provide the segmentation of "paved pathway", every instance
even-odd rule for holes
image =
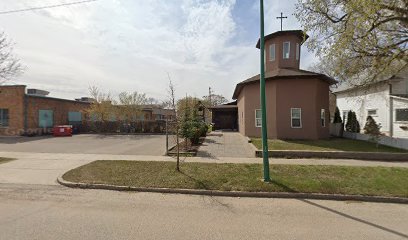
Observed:
[[[12,152],[0,152],[1,157],[17,158],[18,159],[7,163],[0,164],[0,183],[42,184],[49,185],[57,185],[56,178],[67,171],[96,160],[124,160],[147,161],[175,161],[173,157],[161,156],[125,155],[99,154],[71,154]],[[397,167],[408,167],[408,162],[386,162],[372,161],[350,160],[322,159],[270,159],[270,164],[291,164],[314,165],[335,165],[358,166],[374,166]],[[222,157],[215,158],[201,157],[192,157],[190,158],[182,158],[182,161],[189,162],[226,163],[262,163],[262,158],[256,158]]]
[[[202,157],[214,158],[225,157],[235,157],[248,158],[255,157],[255,149],[252,144],[248,143],[246,138],[237,132],[232,132],[214,131],[209,134],[203,144],[199,149],[197,156]]]

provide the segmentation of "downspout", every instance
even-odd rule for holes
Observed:
[[[393,103],[392,88],[392,84],[389,84],[389,133],[390,137],[393,137]]]

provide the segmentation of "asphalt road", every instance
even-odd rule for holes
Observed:
[[[0,239],[14,240],[31,239],[151,239],[295,239],[382,239],[408,239],[408,206],[395,204],[279,199],[230,198],[149,193],[136,193],[94,190],[71,189],[59,186],[0,184]]]
[[[79,135],[75,135],[72,137],[54,137],[50,136],[44,137],[0,137],[0,151],[15,152],[51,153],[62,153],[85,154],[116,154],[139,155],[151,155],[160,156],[165,154],[165,148],[166,144],[165,139],[165,135],[109,135],[87,134],[83,134]]]

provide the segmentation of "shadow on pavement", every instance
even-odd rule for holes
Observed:
[[[39,136],[29,137],[25,136],[7,137],[0,137],[0,144],[14,144],[30,142],[53,138],[49,135],[47,136]]]
[[[341,216],[358,222],[363,223],[372,227],[391,233],[404,238],[408,239],[408,235],[377,224],[367,221],[339,211],[333,209],[322,205],[311,201],[306,199],[301,199],[298,201],[301,201],[305,203],[319,208],[330,212]],[[279,182],[272,180],[272,184],[273,183],[281,187],[286,191],[291,192],[299,192]]]

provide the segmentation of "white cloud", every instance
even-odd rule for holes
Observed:
[[[15,81],[51,91],[53,96],[72,98],[87,95],[88,86],[96,84],[114,94],[124,91],[139,91],[160,99],[166,98],[167,72],[169,72],[177,87],[178,96],[190,95],[201,96],[207,93],[209,85],[230,99],[236,83],[258,72],[258,50],[254,49],[255,42],[248,45],[247,39],[239,39],[240,28],[232,16],[233,9],[237,3],[233,0],[183,0],[167,1],[157,0],[143,1],[121,0],[100,0],[95,2],[45,10],[4,15],[0,15],[0,30],[4,30],[16,43],[16,52],[28,68],[24,75]],[[31,0],[19,1],[8,0],[0,2],[0,9],[14,9],[51,4],[55,4],[57,0]],[[276,15],[272,8],[266,11],[268,16]],[[267,25],[269,32],[273,29]],[[66,0],[57,2],[72,2]]]

